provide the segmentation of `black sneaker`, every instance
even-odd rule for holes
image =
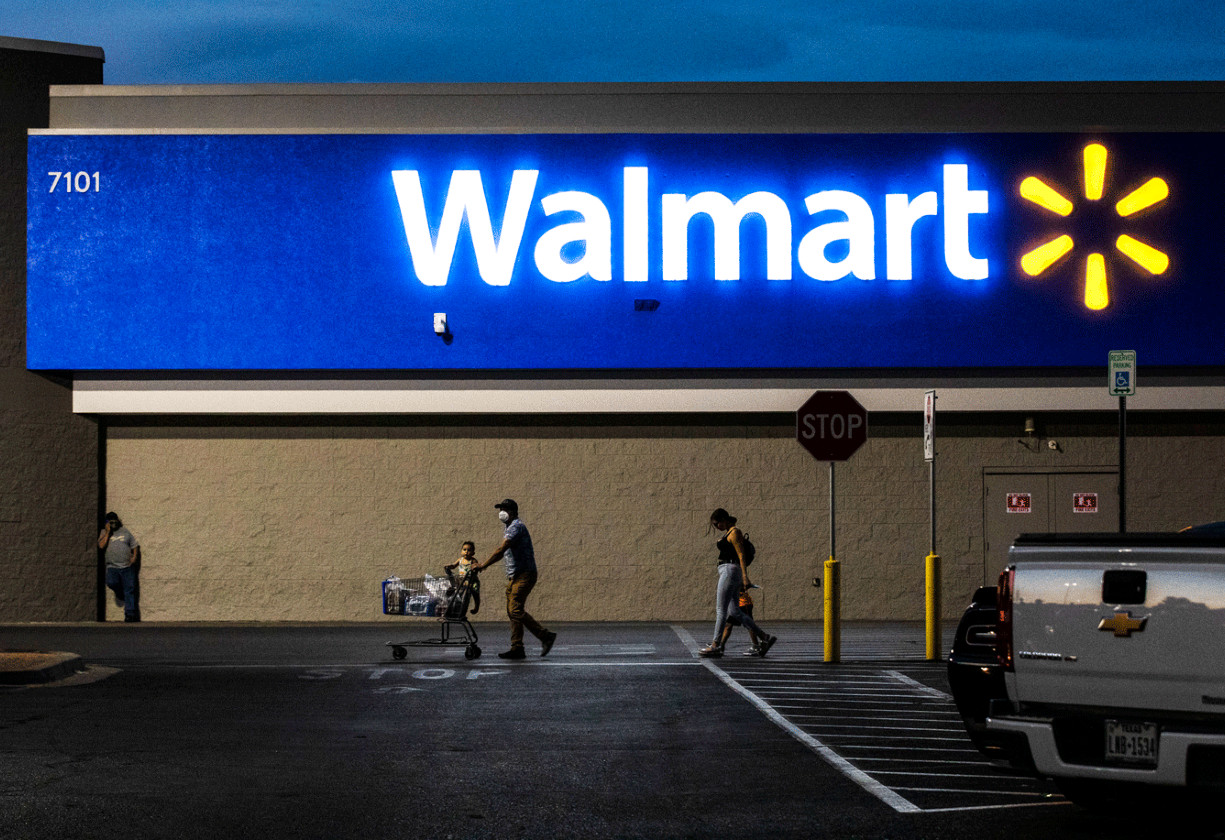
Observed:
[[[767,635],[760,643],[758,656],[765,657],[767,653],[777,640],[777,636],[771,636]]]
[[[555,632],[546,631],[542,643],[541,657],[546,656],[550,651],[556,641],[557,635]]]
[[[526,654],[523,647],[514,647],[507,651],[498,654],[498,657],[507,660],[521,660],[526,658]]]

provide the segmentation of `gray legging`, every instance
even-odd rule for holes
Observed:
[[[738,602],[742,586],[742,577],[739,563],[724,563],[719,565],[719,577],[716,606],[716,621],[714,637],[714,645],[720,644],[724,628],[726,623],[741,624],[758,634],[759,639],[765,635],[749,615],[740,610]]]

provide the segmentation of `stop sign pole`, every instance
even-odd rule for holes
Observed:
[[[824,565],[824,662],[840,662],[840,567],[836,552],[836,462],[848,460],[867,439],[867,412],[848,391],[817,391],[797,410],[797,441],[818,460],[829,463],[829,558]]]

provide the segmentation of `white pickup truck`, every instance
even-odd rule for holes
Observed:
[[[1225,793],[1225,527],[1217,525],[1175,534],[1024,535],[1015,542],[996,594],[996,626],[984,627],[980,607],[968,642],[991,643],[1005,696],[976,698],[986,717],[977,723],[979,739],[1012,745],[1012,762],[1054,779],[1069,797],[1088,804],[1162,790]]]

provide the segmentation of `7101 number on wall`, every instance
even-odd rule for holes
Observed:
[[[71,172],[63,172],[51,171],[46,174],[53,179],[48,192],[52,193],[63,184],[63,191],[71,193],[96,192],[100,192],[100,173],[96,171],[91,173],[85,171]]]

